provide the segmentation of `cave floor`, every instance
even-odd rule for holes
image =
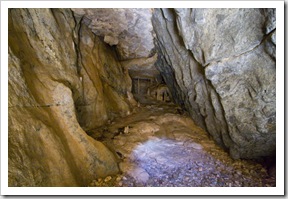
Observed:
[[[117,175],[93,180],[88,186],[107,187],[243,187],[276,186],[275,175],[269,175],[266,168],[256,162],[244,160],[233,160],[223,149],[216,145],[206,132],[200,128],[178,107],[171,103],[164,103],[142,98],[141,102],[141,106],[135,108],[133,112],[128,116],[123,118],[119,118],[100,128],[87,132],[91,137],[104,143],[117,157],[121,173]]]

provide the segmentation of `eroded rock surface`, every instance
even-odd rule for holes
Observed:
[[[78,53],[79,77],[81,81],[83,92],[81,96],[76,102],[77,116],[80,124],[84,130],[92,129],[100,126],[106,123],[108,119],[112,119],[118,116],[124,116],[128,114],[130,110],[129,100],[127,95],[131,90],[131,81],[127,69],[124,69],[116,58],[116,53],[109,48],[109,46],[102,41],[95,35],[91,31],[85,24],[82,24],[79,31],[79,48]]]
[[[161,72],[176,102],[187,109],[195,122],[210,133],[218,144],[229,150],[233,158],[258,158],[275,154],[276,125],[275,116],[276,105],[275,96],[275,79],[276,75],[275,58],[275,10],[269,9],[155,9],[153,20],[154,31],[156,32],[159,58],[157,62],[157,67]]]
[[[115,160],[115,156],[101,143],[88,136],[83,129],[103,125],[115,112],[126,115],[130,108],[128,104],[127,93],[130,89],[130,79],[119,63],[115,58],[115,52],[106,44],[94,35],[82,24],[76,21],[70,9],[9,9],[9,109],[8,113],[9,137],[8,143],[9,151],[9,186],[83,186],[96,177],[104,177],[118,172],[118,167]]]
[[[239,55],[248,51],[259,45],[263,39],[264,35],[269,33],[276,28],[275,14],[273,9],[233,9],[175,9],[177,26],[186,48],[187,49],[191,50],[197,62],[204,66],[214,61],[218,61],[222,59]]]
[[[116,45],[121,60],[125,60],[137,58],[149,57],[152,55],[154,46],[152,33],[153,29],[151,21],[152,15],[152,9],[143,9],[139,8],[131,9],[114,8],[104,9],[84,9],[76,8],[71,10],[79,16],[84,16],[83,22],[97,35],[104,37],[105,42],[111,45]]]
[[[130,71],[130,75],[134,76],[141,75],[154,76],[159,74],[154,64],[157,59],[157,54],[155,50],[153,26],[151,21],[153,9],[121,9],[117,8],[97,9],[86,9],[74,8],[73,11],[77,19],[81,20],[95,34],[103,38],[105,42],[111,46],[115,46],[117,54],[122,66]]]

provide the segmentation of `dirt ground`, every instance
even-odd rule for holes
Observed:
[[[143,98],[140,99],[141,105],[134,110],[129,116],[109,122],[106,126],[87,132],[90,136],[104,143],[110,150],[114,152],[118,159],[119,167],[121,171],[118,175],[95,179],[87,186],[108,187],[196,187],[265,187],[276,186],[275,173],[269,173],[266,167],[256,162],[245,160],[233,160],[223,149],[216,145],[206,132],[195,124],[185,112],[175,105],[171,103],[164,103]]]

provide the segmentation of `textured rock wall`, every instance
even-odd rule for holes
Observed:
[[[157,54],[155,50],[153,28],[151,20],[153,9],[145,8],[133,8],[129,9],[117,8],[73,8],[74,15],[82,18],[83,23],[87,25],[92,32],[103,39],[109,45],[116,49],[118,59],[121,60],[121,65],[127,69],[129,69],[129,74],[133,77],[151,77],[156,76],[159,74],[154,64],[157,59]]]
[[[275,40],[276,28],[275,9],[155,9],[153,20],[154,31],[156,32],[159,57],[157,62],[157,66],[169,87],[176,102],[186,108],[197,124],[208,131],[217,143],[229,150],[232,158],[258,158],[273,155],[275,151],[276,127],[276,114],[275,81],[276,77],[275,52],[276,44]]]
[[[73,11],[77,16],[83,16],[83,22],[97,35],[103,37],[105,42],[111,45],[115,45],[120,59],[122,60],[126,60],[138,58],[146,58],[150,56],[154,47],[152,31],[153,29],[151,21],[152,15],[152,9],[136,8],[126,9],[121,8],[91,9],[74,8]]]
[[[124,114],[129,110],[127,95],[131,89],[131,80],[115,59],[115,53],[96,37],[82,24],[75,19],[70,9],[9,9],[9,109],[8,113],[9,129],[8,149],[9,157],[9,186],[83,186],[96,177],[110,175],[119,171],[113,154],[101,143],[87,136],[79,124],[84,128],[91,128],[101,125],[110,117],[115,116],[115,111]]]
[[[111,47],[106,44],[93,34],[89,28],[84,24],[82,24],[79,30],[79,41],[78,48],[79,46],[78,55],[79,77],[81,78],[82,90],[82,96],[76,100],[76,109],[79,122],[85,130],[91,129],[103,125],[108,119],[112,119],[116,117],[126,115],[130,110],[129,103],[127,99],[127,92],[130,92],[132,87],[132,82],[129,76],[128,71],[123,69],[119,61],[117,61],[115,52],[111,51]]]

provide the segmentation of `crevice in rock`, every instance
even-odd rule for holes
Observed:
[[[82,65],[81,60],[82,60],[80,51],[79,50],[80,38],[80,33],[81,25],[83,20],[83,16],[77,19],[74,13],[71,10],[75,25],[75,26],[73,30],[70,31],[72,31],[73,39],[74,48],[76,52],[76,64],[78,76],[81,77],[81,72]]]
[[[73,104],[64,104],[61,103],[57,104],[53,104],[37,105],[20,105],[8,106],[8,108],[37,108],[41,107],[42,108],[46,108],[58,106],[67,106],[67,105],[71,106]]]
[[[224,109],[220,99],[221,99],[215,88],[212,83],[209,79],[206,79],[206,83],[207,83],[209,87],[211,87],[216,95],[216,100],[217,98],[218,105],[220,105],[221,110],[217,110],[219,111],[219,115],[223,116],[220,118],[219,119],[222,123],[221,125],[221,129],[220,133],[222,140],[222,144],[220,143],[225,150],[228,151],[231,146],[233,145],[232,142],[231,136],[230,136],[228,127],[227,120],[225,117],[225,109]],[[210,101],[212,101],[211,94],[211,92],[208,92],[209,94]],[[214,110],[214,114],[216,113],[216,111],[214,106],[212,103],[211,107],[212,106]],[[215,115],[214,115],[216,119],[218,119],[219,118]],[[225,137],[228,136],[228,138]]]

